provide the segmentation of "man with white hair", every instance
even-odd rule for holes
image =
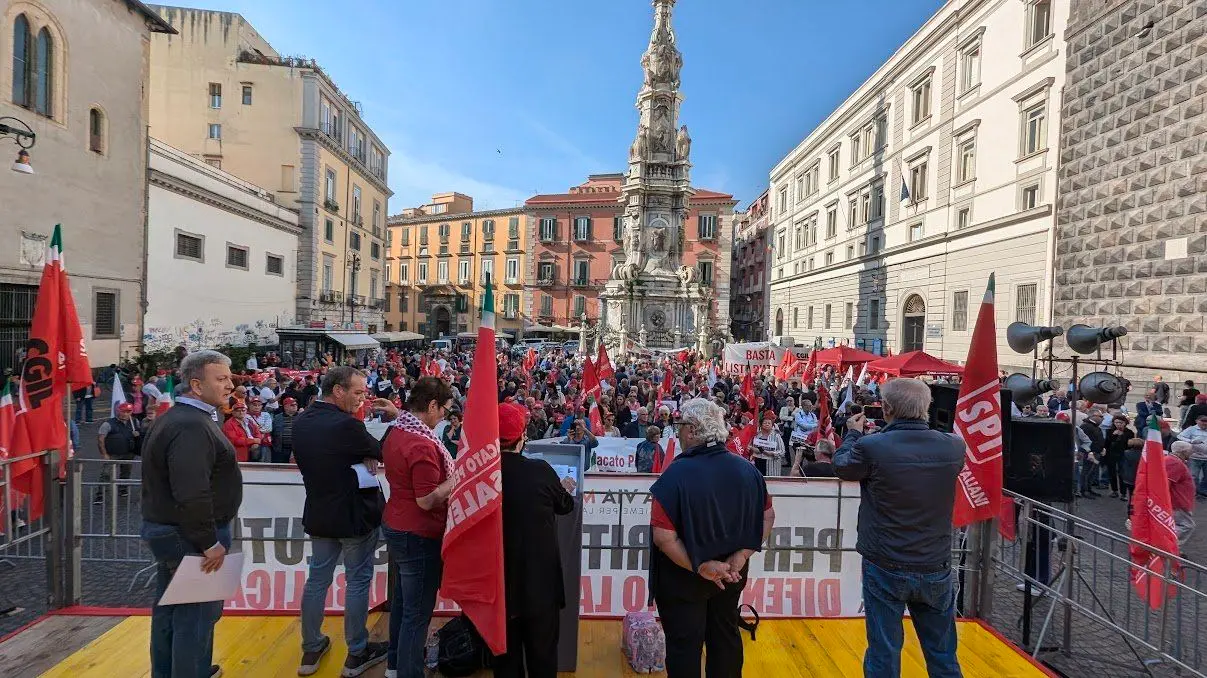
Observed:
[[[903,642],[902,613],[908,608],[919,638],[930,677],[959,677],[961,672],[956,653],[957,643],[951,549],[952,518],[957,477],[964,465],[965,444],[958,436],[928,429],[927,418],[931,397],[929,387],[917,379],[899,378],[887,382],[881,389],[884,418],[889,423],[879,432],[865,436],[866,421],[864,413],[853,414],[847,421],[847,435],[834,457],[834,468],[839,479],[861,481],[857,550],[863,557],[863,596],[868,647],[864,659],[865,676],[897,676],[901,674],[900,655]]]
[[[742,675],[743,649],[739,628],[738,604],[746,581],[748,557],[760,550],[774,523],[774,512],[764,479],[757,469],[742,457],[730,453],[725,446],[728,436],[724,408],[700,398],[686,401],[681,407],[678,434],[683,450],[652,485],[651,525],[653,545],[649,577],[650,600],[657,604],[666,636],[666,667],[668,678],[694,678],[700,676],[701,655],[705,653],[705,673],[709,677]]]
[[[1193,515],[1195,500],[1195,482],[1187,466],[1187,462],[1192,456],[1192,444],[1181,439],[1172,443],[1169,454],[1165,456],[1164,461],[1169,484],[1171,502],[1177,538],[1180,546],[1185,544],[1196,525]]]

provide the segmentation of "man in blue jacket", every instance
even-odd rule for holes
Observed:
[[[899,676],[903,636],[902,615],[907,607],[916,629],[931,678],[961,677],[956,651],[955,601],[951,560],[952,519],[957,477],[965,462],[965,444],[958,436],[928,429],[927,416],[931,398],[928,386],[917,379],[901,378],[888,381],[881,389],[886,428],[877,433],[865,436],[866,421],[862,412],[850,416],[843,444],[833,457],[834,470],[839,478],[862,483],[856,548],[863,558],[863,594],[868,647],[864,660],[865,676]]]

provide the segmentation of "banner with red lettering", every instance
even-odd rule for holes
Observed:
[[[957,488],[952,525],[959,527],[998,516],[1002,497],[1003,475],[1003,430],[997,357],[997,343],[994,314],[994,295],[995,277],[991,273],[974,330],[956,407],[954,429],[966,445],[965,465],[957,479]]]
[[[804,360],[808,353],[808,349],[802,348],[787,349],[768,342],[750,342],[752,343],[726,344],[723,353],[724,364],[727,371],[735,369],[747,369],[752,367],[771,368],[778,366],[784,357],[784,353],[790,350],[795,354],[798,360]]]

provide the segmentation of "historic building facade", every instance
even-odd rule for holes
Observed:
[[[361,105],[345,95],[313,59],[281,56],[240,14],[173,7],[155,7],[162,17],[179,31],[179,35],[153,41],[151,52],[151,135],[206,162],[272,192],[278,203],[298,211],[303,232],[297,258],[297,320],[335,323],[362,322],[373,332],[384,326],[384,240],[390,192],[387,183],[389,150],[362,118]]]
[[[148,180],[147,285],[148,299],[143,340],[144,351],[171,350],[182,344],[190,350],[253,343],[270,346],[277,343],[276,329],[294,324],[298,238],[301,233],[297,213],[276,203],[270,192],[151,138]]]
[[[589,325],[596,325],[601,318],[600,295],[615,267],[626,262],[623,240],[622,174],[591,175],[586,181],[562,194],[544,194],[531,197],[525,203],[527,236],[532,244],[522,278],[526,325],[579,327],[585,314]],[[694,189],[686,211],[686,222],[691,225],[683,235],[683,263],[698,269],[700,282],[710,287],[713,300],[712,315],[728,324],[729,265],[735,201],[731,195],[703,189]]]
[[[1146,380],[1158,371],[1169,381],[1185,378],[1200,380],[1207,369],[1207,198],[1207,79],[1203,78],[1207,54],[1207,3],[1170,0],[1132,0],[1120,2],[1073,0],[1068,30],[1067,75],[1064,97],[1057,216],[1055,321],[1061,324],[1124,325],[1130,334],[1122,339],[1129,374]]]
[[[951,0],[923,25],[900,49],[771,171],[771,333],[815,345],[850,344],[877,352],[923,349],[942,358],[964,361],[989,273],[996,273],[997,324],[1001,328],[1016,320],[1045,324],[1052,317],[1051,284],[1060,95],[1065,76],[1064,30],[1069,0]],[[1001,332],[1000,358],[1003,365],[1028,366],[1030,361],[1009,351]]]
[[[762,341],[768,339],[767,322],[770,298],[767,264],[769,213],[769,192],[765,191],[752,202],[743,214],[735,215],[731,272],[730,298],[731,332],[736,341]]]
[[[522,292],[527,240],[524,211],[520,208],[474,212],[472,197],[457,193],[434,195],[430,204],[409,209],[389,219],[387,233],[385,330],[416,332],[430,338],[446,337],[464,332],[476,332],[480,321],[480,307],[488,275],[494,291],[497,330],[501,336],[514,337],[521,328],[524,309]]]
[[[62,224],[65,261],[90,360],[96,366],[117,362],[139,351],[144,303],[147,145],[146,137],[147,109],[143,92],[148,80],[149,44],[153,33],[171,33],[173,29],[142,4],[123,0],[10,0],[0,10],[0,113],[6,125],[34,135],[17,138],[18,144],[29,148],[34,174],[10,172],[19,146],[1,143],[0,220],[0,369],[15,369],[17,353],[27,339],[48,240],[56,224]]]

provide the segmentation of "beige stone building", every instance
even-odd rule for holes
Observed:
[[[28,335],[47,239],[56,224],[62,224],[66,264],[92,365],[113,363],[139,350],[144,294],[147,102],[145,97],[151,34],[171,32],[172,28],[140,2],[121,0],[11,0],[0,5],[0,116],[4,125],[34,133],[30,150],[33,175],[10,172],[18,147],[0,143],[0,205],[0,369],[15,368],[16,354]]]
[[[314,60],[280,55],[240,14],[159,6],[154,9],[179,32],[151,42],[150,120],[152,136],[269,191],[281,205],[297,210],[303,231],[297,254],[297,321],[363,322],[370,332],[384,328],[385,264],[385,234],[388,198],[387,171],[389,151],[362,118],[360,105],[345,95]]]
[[[389,291],[386,304],[386,330],[417,332],[433,339],[477,330],[486,278],[489,274],[495,293],[496,327],[500,335],[513,338],[522,326],[523,273],[528,249],[523,207],[474,212],[472,197],[458,193],[436,194],[428,205],[404,210],[389,220],[386,269]]]

